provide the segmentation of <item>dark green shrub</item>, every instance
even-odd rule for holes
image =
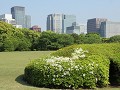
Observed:
[[[115,57],[111,57],[110,60],[111,64],[110,62],[110,83],[113,85],[120,85],[120,53],[118,53],[113,56]]]
[[[120,42],[120,35],[116,35],[111,37],[110,36],[109,42]]]

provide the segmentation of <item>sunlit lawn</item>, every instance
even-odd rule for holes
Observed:
[[[0,90],[49,90],[46,88],[39,88],[28,85],[23,81],[22,82],[21,76],[24,72],[24,69],[26,65],[30,62],[30,60],[39,58],[50,54],[52,52],[48,51],[38,51],[30,52],[32,51],[29,51],[25,52],[0,52]],[[99,89],[102,90],[120,90],[120,88],[112,88],[108,87],[108,88]],[[97,90],[99,90],[98,88]]]

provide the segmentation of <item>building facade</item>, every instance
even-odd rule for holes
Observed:
[[[75,33],[79,35],[80,34],[86,34],[87,33],[86,26],[84,25],[78,25],[77,23],[73,23],[71,27],[67,27],[66,33],[69,34]]]
[[[31,28],[31,16],[29,15],[25,15],[25,26],[26,24],[25,28]]]
[[[63,28],[63,14],[50,14],[49,16],[48,14],[47,21],[47,30],[51,30],[55,32],[56,33],[60,33],[61,35]]]
[[[31,17],[30,16],[26,16],[25,13],[25,7],[17,6],[15,6],[11,8],[11,10],[12,18],[16,20],[16,24],[18,25],[22,25],[23,28],[28,28],[32,26],[30,26],[31,24]],[[28,23],[28,21],[29,21],[29,22]]]
[[[72,26],[72,23],[75,22],[76,22],[76,17],[74,15],[70,15],[58,14],[50,14],[49,16],[48,14],[47,21],[47,30],[51,30],[55,32],[56,33],[61,33],[59,34],[64,33],[66,33],[67,26],[68,27]]]
[[[35,26],[31,26],[33,27],[29,29],[39,32],[41,32],[41,28],[37,25],[33,25]]]
[[[0,20],[5,22],[9,24],[16,25],[16,23],[15,19],[12,19],[12,14],[2,14],[4,15],[0,15]]]
[[[103,22],[101,23],[100,32],[101,37],[109,38],[115,35],[120,35],[120,22],[116,22],[106,21],[107,22]]]
[[[92,18],[94,19],[89,19],[87,22],[87,33],[99,33],[100,25],[101,27],[101,22],[107,21],[107,19],[101,18]]]
[[[73,25],[73,23],[76,23],[76,16],[72,15],[64,15],[63,20],[63,24],[64,30],[63,28],[63,33],[66,33],[67,27],[69,27]]]

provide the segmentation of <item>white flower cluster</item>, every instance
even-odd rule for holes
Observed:
[[[89,52],[87,51],[85,51],[81,48],[77,48],[77,50],[76,48],[72,54],[72,59],[75,60],[73,59],[85,58],[87,56],[84,54]]]
[[[72,57],[62,57],[62,56],[60,57],[59,56],[55,57],[53,56],[51,58],[46,59],[46,63],[49,64],[52,66],[58,67],[60,71],[63,69],[61,64],[62,62],[68,62],[68,64],[70,64],[71,68],[76,68],[77,70],[78,68],[76,68],[77,66],[74,65],[74,63],[73,60],[75,60],[80,58],[85,58],[85,53],[88,53],[88,51],[85,51],[82,48],[78,48],[74,50],[74,52],[71,54]],[[74,66],[75,66],[75,67]]]
[[[71,66],[75,66],[72,64],[74,63],[71,58],[67,57],[56,57],[52,56],[51,58],[46,59],[46,63],[51,65],[51,66],[55,67],[60,71],[64,70],[63,69],[63,66],[60,64],[63,62],[69,62],[67,63]]]
[[[62,71],[63,71],[63,75],[62,73],[61,77],[67,76],[65,75],[70,76],[70,74],[71,70],[75,70],[79,71],[79,69],[83,69],[83,67],[79,65],[77,65],[74,63],[74,59],[75,60],[82,58],[85,58],[85,56],[86,58],[85,53],[88,53],[88,51],[84,51],[82,48],[78,48],[76,49],[75,49],[73,53],[72,52],[71,57],[65,57],[59,56],[61,57],[57,56],[58,57],[53,56],[47,59],[45,59],[47,64],[48,64],[56,68],[57,70]],[[66,61],[68,66],[70,67],[66,69],[64,68],[62,63],[66,63]],[[53,79],[54,82],[56,77],[57,79],[58,75],[57,75],[53,75],[54,78]],[[85,74],[82,75],[85,76]],[[92,73],[91,71],[90,73]]]

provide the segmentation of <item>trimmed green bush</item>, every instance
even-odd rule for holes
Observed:
[[[109,58],[113,56],[115,54],[120,52],[120,43],[111,43],[107,44],[88,44],[74,45],[64,48],[58,50],[57,52],[51,54],[54,56],[62,56],[67,57],[65,56],[69,57],[76,47],[77,48],[81,48],[85,50],[88,50],[89,51],[89,55],[95,54],[100,55],[104,55],[108,57]]]
[[[25,69],[25,80],[29,83],[36,86],[43,87],[64,88],[80,88],[80,87],[84,88],[88,88],[103,87],[108,85],[109,83],[109,61],[106,57],[106,56],[94,54],[90,54],[90,52],[85,50],[82,50],[82,48],[73,48],[69,47],[72,49],[68,49],[69,53],[70,54],[63,57],[63,56],[53,56],[45,58],[40,58],[42,59],[35,60],[28,65]],[[56,53],[59,52],[58,50]],[[53,54],[55,55],[55,53]]]
[[[120,61],[120,44],[118,43],[113,43],[111,44],[93,44],[77,45],[73,45],[59,50],[51,54],[51,55],[52,56],[39,59],[33,61],[25,67],[25,70],[24,77],[27,82],[35,86],[41,87],[58,88],[89,88],[104,87],[108,85],[109,83],[109,76],[110,78],[110,83],[113,82],[114,79],[116,81],[113,83],[120,83]],[[113,73],[109,72],[110,69],[111,71],[112,69]],[[111,61],[111,65],[110,63]]]

